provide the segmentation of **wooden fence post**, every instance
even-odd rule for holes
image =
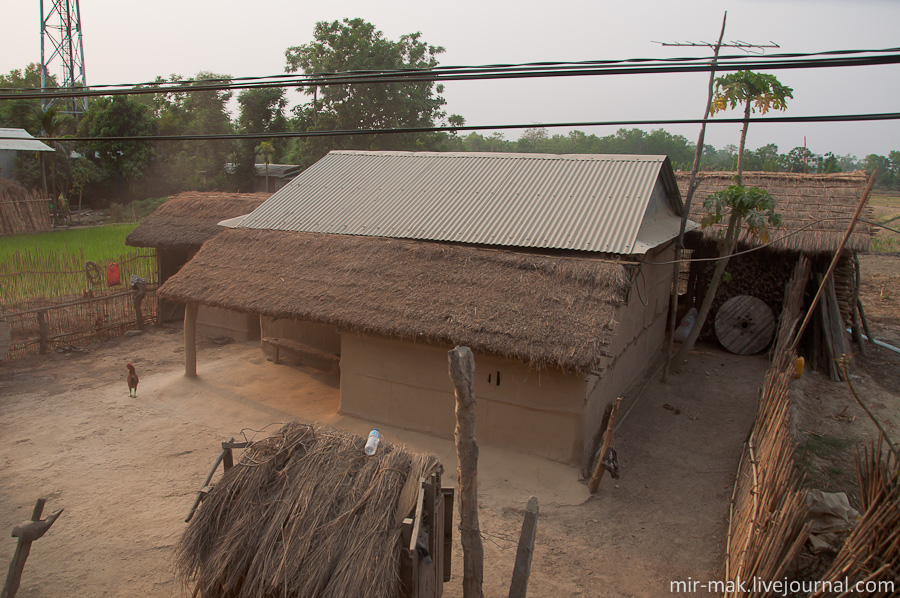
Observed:
[[[484,555],[479,526],[477,499],[477,472],[478,448],[475,436],[476,427],[475,400],[473,389],[474,368],[474,356],[468,347],[458,346],[448,352],[449,366],[449,374],[455,390],[456,404],[456,421],[455,440],[458,462],[459,505],[460,517],[459,529],[463,553],[463,598],[483,598],[483,565]]]
[[[47,319],[47,310],[41,310],[37,312],[37,318],[39,330],[39,351],[41,355],[43,355],[49,352],[49,327]]]
[[[529,579],[537,528],[537,520],[539,512],[538,498],[532,496],[528,502],[520,536],[509,594],[509,598],[525,598]]]
[[[18,538],[16,549],[10,565],[6,581],[0,597],[5,598],[14,598],[19,587],[26,560],[29,554],[32,542],[42,537],[62,512],[63,508],[56,510],[44,520],[40,519],[46,499],[40,498],[36,501],[33,511],[31,520],[17,526],[13,529],[12,536]]]

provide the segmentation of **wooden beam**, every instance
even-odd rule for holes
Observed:
[[[459,503],[460,519],[459,527],[463,554],[463,598],[483,598],[483,566],[484,554],[479,525],[477,499],[477,472],[478,448],[475,436],[476,427],[475,400],[473,389],[474,368],[474,356],[468,347],[458,346],[448,352],[449,366],[449,374],[455,390],[456,404],[456,419],[455,440],[458,462]]]
[[[197,377],[196,343],[196,326],[198,310],[198,304],[195,302],[186,303],[185,309],[184,332],[185,376],[190,377]]]
[[[589,484],[589,490],[592,494],[596,492],[598,488],[600,480],[605,472],[605,468],[602,465],[603,460],[612,442],[612,438],[618,409],[623,397],[618,397],[613,404],[607,426],[600,452],[592,477]]]
[[[537,528],[537,520],[539,513],[538,499],[532,495],[527,505],[517,550],[516,557],[509,594],[509,598],[525,598],[529,579]]]
[[[58,509],[52,513],[44,520],[40,519],[46,499],[40,498],[36,501],[33,511],[31,520],[18,525],[13,529],[12,536],[18,538],[17,545],[9,569],[5,584],[0,594],[1,598],[14,598],[19,587],[26,560],[29,554],[32,542],[43,536],[49,529],[64,509]]]

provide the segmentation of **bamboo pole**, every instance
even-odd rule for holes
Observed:
[[[459,504],[460,520],[459,528],[463,553],[463,598],[483,598],[483,565],[484,555],[479,526],[477,495],[477,473],[478,447],[475,436],[476,429],[475,398],[473,390],[473,382],[475,366],[473,354],[468,347],[458,346],[448,352],[449,374],[454,387],[456,400],[456,419],[455,442],[458,461]]]
[[[608,450],[612,443],[612,438],[618,409],[623,397],[618,397],[613,404],[610,414],[606,430],[598,459],[591,479],[589,483],[589,490],[591,494],[596,493],[601,479],[606,471],[602,464],[604,458]]]

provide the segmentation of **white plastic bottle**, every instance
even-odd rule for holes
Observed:
[[[365,454],[370,456],[375,453],[378,445],[381,438],[381,435],[378,429],[373,429],[369,434],[367,442],[365,446]]]

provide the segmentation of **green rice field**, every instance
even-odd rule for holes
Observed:
[[[155,281],[156,263],[152,250],[125,246],[125,238],[138,224],[130,223],[53,231],[42,233],[4,236],[0,237],[0,305],[9,306],[29,299],[44,299],[53,300],[82,295],[88,291],[95,294],[108,292],[106,281],[91,281],[85,274],[85,262],[95,262],[102,273],[110,263],[119,264],[123,283],[127,283],[132,273],[151,282]]]

